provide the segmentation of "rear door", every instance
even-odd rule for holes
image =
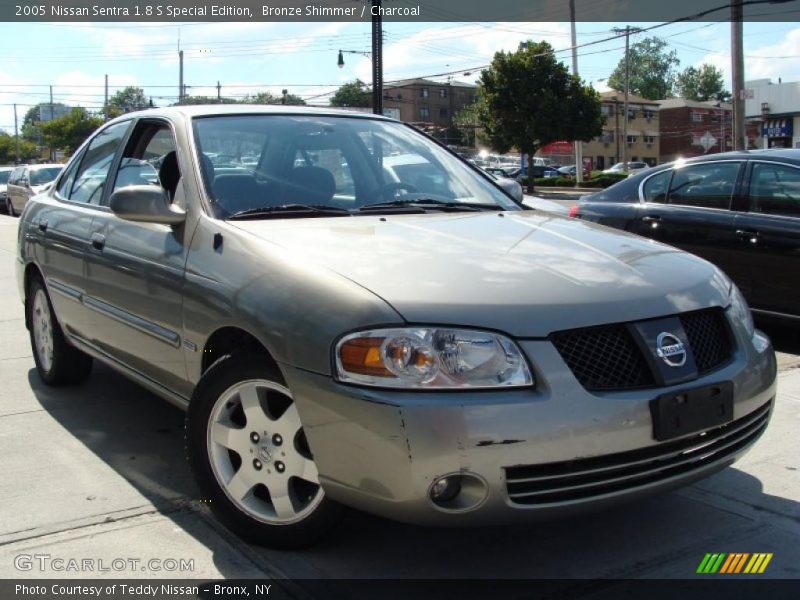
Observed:
[[[767,311],[800,316],[800,168],[794,165],[752,160],[748,170],[748,210],[736,216],[736,229],[740,238],[739,242],[745,256],[745,263],[753,282],[752,291],[748,299],[753,308]]]
[[[734,197],[738,192],[744,161],[731,160],[687,164],[657,174],[644,180],[642,194],[644,199],[635,228],[635,232],[689,252],[710,261],[725,271],[747,294],[751,284],[747,271],[740,262],[741,245],[735,231],[734,221],[735,215],[731,208]]]
[[[84,263],[85,255],[90,244],[91,225],[95,217],[104,210],[98,205],[107,173],[127,131],[130,122],[122,122],[110,126],[96,135],[84,151],[70,165],[56,185],[55,196],[58,201],[44,207],[34,216],[33,231],[40,243],[36,247],[34,254],[43,271],[54,307],[61,323],[72,334],[85,340],[91,337],[90,324],[90,311],[85,302],[85,293],[89,283]]]

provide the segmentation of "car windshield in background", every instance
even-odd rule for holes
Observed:
[[[474,210],[518,210],[519,206],[482,176],[466,166],[456,157],[407,126],[397,123],[374,119],[330,116],[237,115],[195,118],[194,129],[205,187],[221,218],[286,218],[292,216],[342,216],[374,214],[376,210],[411,212]]]
[[[6,184],[8,181],[9,177],[11,173],[11,170],[7,170],[3,171],[0,171],[0,184]]]
[[[53,167],[51,168],[46,168],[31,170],[30,175],[30,185],[34,186],[37,185],[42,185],[53,181],[62,170],[60,167]]]

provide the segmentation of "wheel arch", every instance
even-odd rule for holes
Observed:
[[[201,377],[216,362],[225,355],[244,352],[263,356],[267,364],[273,366],[277,371],[281,372],[279,364],[275,359],[272,353],[264,343],[255,336],[244,329],[236,326],[224,326],[215,330],[207,339],[203,347],[200,370]]]

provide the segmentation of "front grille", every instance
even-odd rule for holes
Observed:
[[[508,496],[515,503],[525,505],[541,505],[590,500],[604,495],[635,490],[644,486],[678,476],[731,457],[751,444],[762,434],[768,422],[772,405],[772,400],[754,412],[733,422],[690,437],[642,449],[607,455],[546,464],[506,467],[505,471]]]
[[[728,361],[732,352],[732,340],[722,309],[712,309],[683,314],[680,318],[692,350],[699,373],[703,374],[715,369]]]
[[[640,348],[632,337],[633,333],[625,323],[564,331],[551,334],[550,339],[567,365],[584,388],[590,391],[622,390],[655,387],[656,379]],[[703,375],[727,363],[732,356],[733,340],[722,309],[714,308],[678,315],[684,329],[698,369],[698,375]]]
[[[610,326],[573,330],[553,334],[550,339],[580,383],[588,390],[626,389],[654,386],[654,379],[632,337],[623,324]]]

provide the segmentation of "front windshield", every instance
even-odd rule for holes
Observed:
[[[50,167],[48,168],[44,168],[31,170],[30,177],[30,185],[42,185],[53,181],[63,169],[60,167]]]
[[[195,118],[194,130],[205,187],[219,216],[225,218],[245,212],[266,212],[270,209],[315,207],[347,216],[365,214],[376,205],[415,206],[445,205],[452,210],[475,210],[477,206],[507,211],[519,209],[512,199],[447,151],[410,128],[398,123],[367,118],[293,115],[236,115]]]

